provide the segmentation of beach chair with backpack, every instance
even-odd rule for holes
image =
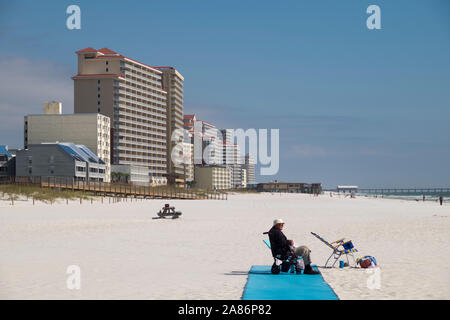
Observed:
[[[343,254],[345,255],[348,265],[351,266],[348,256],[350,255],[353,259],[353,267],[357,267],[357,262],[353,254],[359,251],[354,247],[354,246],[351,240],[345,241],[345,238],[340,239],[330,243],[317,234],[313,232],[310,233],[313,235],[326,245],[333,250],[332,253],[325,263],[325,267],[327,267],[329,262],[334,260],[331,266],[332,268]]]

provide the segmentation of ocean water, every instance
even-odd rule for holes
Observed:
[[[420,192],[414,193],[415,192],[407,193],[394,193],[396,192],[388,193],[382,193],[384,194],[378,193],[379,194],[371,193],[364,193],[360,192],[355,194],[358,196],[362,196],[382,198],[391,199],[397,199],[415,201],[423,201],[423,195],[425,195],[425,201],[431,201],[438,202],[441,195],[444,197],[444,202],[450,202],[450,192],[436,193],[418,193]]]

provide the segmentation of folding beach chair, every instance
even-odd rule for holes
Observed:
[[[334,261],[331,267],[334,267],[339,258],[344,254],[346,257],[348,265],[350,266],[350,262],[348,256],[349,254],[353,258],[354,266],[355,268],[357,265],[356,260],[353,254],[358,251],[354,246],[351,240],[347,241],[343,238],[336,241],[330,243],[321,237],[317,234],[313,232],[310,233],[313,235],[333,250],[332,254],[330,255],[325,264],[326,268],[329,262],[333,257]]]
[[[285,259],[281,259],[281,257],[275,256],[273,256],[274,262],[272,266],[271,272],[275,274],[278,274],[282,269],[281,264],[285,264],[289,266],[289,270],[282,270],[285,272],[289,272],[293,273],[295,272],[295,268],[294,266],[296,265],[297,261],[302,259],[302,257],[298,257],[294,254],[290,256],[289,256]],[[264,239],[263,241],[267,247],[271,250],[271,245],[269,240],[268,239]],[[264,232],[263,234],[268,234],[268,232]],[[278,260],[280,264],[281,263],[279,266],[278,262]]]

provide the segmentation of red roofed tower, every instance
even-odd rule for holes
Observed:
[[[78,56],[78,74],[72,77],[74,81],[74,113],[99,113],[109,116],[111,120],[111,165],[125,165],[143,168],[134,176],[135,182],[143,182],[148,181],[149,173],[154,183],[164,184],[166,180],[165,176],[167,172],[167,139],[166,134],[167,108],[166,103],[167,93],[162,86],[162,71],[127,57],[108,48],[96,49],[89,47],[76,52]]]

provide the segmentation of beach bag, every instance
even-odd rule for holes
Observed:
[[[373,268],[377,266],[377,262],[375,258],[371,256],[365,256],[363,257],[358,259],[358,261],[357,261],[361,268]]]

